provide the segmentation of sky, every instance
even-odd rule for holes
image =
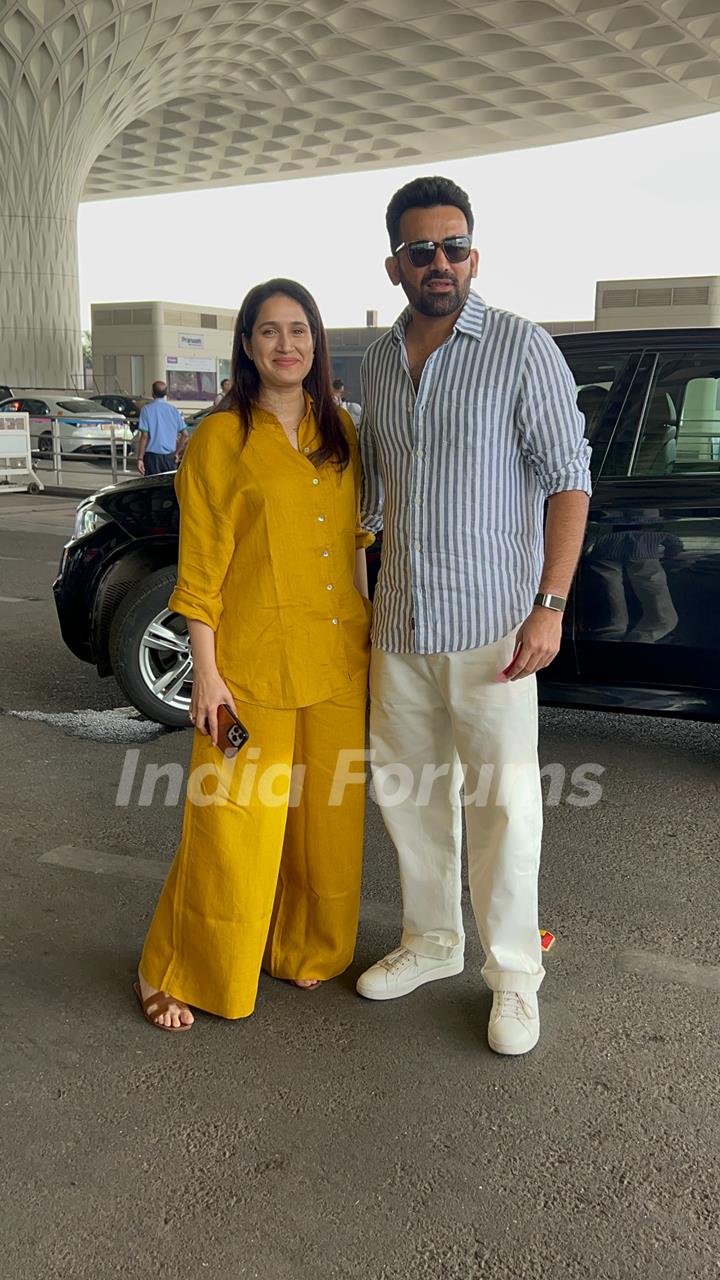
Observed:
[[[389,324],[403,307],[403,296],[388,283],[383,264],[388,251],[383,214],[393,192],[417,174],[443,173],[459,183],[469,193],[476,218],[475,242],[482,256],[476,288],[488,302],[538,321],[591,319],[593,314],[596,280],[720,274],[720,112],[691,120],[589,140],[429,165],[85,204],[79,214],[80,278],[83,328],[89,327],[91,302],[160,300],[236,309],[251,285],[273,276],[290,276],[304,283],[317,298],[326,327],[363,326],[367,309],[378,310],[380,324]]]

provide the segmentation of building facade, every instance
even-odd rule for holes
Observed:
[[[176,402],[201,404],[214,399],[223,378],[228,376],[236,312],[232,310],[157,301],[92,305],[93,378],[98,391],[120,391],[135,395],[148,395],[153,381],[159,379],[167,382],[169,398]]]
[[[93,383],[97,390],[148,396],[153,380],[160,379],[167,382],[169,399],[183,405],[200,405],[212,401],[218,393],[222,379],[229,375],[233,335],[237,312],[233,310],[159,301],[94,304],[91,309],[93,365]],[[333,376],[345,381],[348,399],[358,401],[360,397],[359,370],[363,354],[372,341],[386,331],[383,327],[329,329],[328,335],[333,365]]]
[[[92,306],[93,379],[97,390],[147,395],[154,379],[167,381],[169,398],[184,405],[200,405],[214,400],[223,378],[229,375],[234,325],[237,313],[233,310],[158,301],[96,304]],[[614,329],[720,326],[720,276],[598,281],[593,319],[543,322],[543,326],[552,334]],[[348,400],[360,402],[360,364],[369,345],[387,331],[368,313],[373,322],[365,327],[328,329],[328,336],[334,377],[344,380]]]
[[[720,326],[720,276],[659,279],[639,279],[615,281],[599,281],[596,287],[595,328],[602,330],[646,328]]]

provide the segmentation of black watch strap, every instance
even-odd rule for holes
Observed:
[[[566,605],[566,598],[558,595],[538,592],[535,597],[533,605],[548,608],[554,611],[563,612]]]

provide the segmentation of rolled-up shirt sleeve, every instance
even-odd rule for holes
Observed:
[[[371,407],[368,398],[366,386],[365,363],[361,366],[362,412],[360,426],[358,431],[360,454],[362,466],[362,482],[360,504],[360,515],[363,526],[376,532],[383,528],[384,489],[378,463],[376,443],[373,428]]]
[[[574,490],[591,494],[590,460],[591,448],[584,436],[584,417],[577,407],[575,383],[571,372],[557,345],[546,331],[539,327],[533,327],[521,379],[516,415],[523,455],[532,467],[546,496]]]
[[[366,548],[372,545],[375,540],[375,534],[363,525],[361,518],[360,504],[362,480],[362,468],[359,451],[357,432],[353,420],[345,410],[344,415],[344,423],[350,446],[355,492],[356,509],[355,532],[355,540],[356,550]]]
[[[216,632],[223,610],[222,588],[233,553],[235,541],[233,524],[223,509],[224,500],[212,471],[212,463],[203,437],[199,432],[191,440],[175,477],[175,487],[180,509],[180,528],[177,584],[170,599],[168,608],[190,619],[201,621]]]

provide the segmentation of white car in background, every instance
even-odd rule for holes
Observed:
[[[109,456],[114,436],[116,452],[122,451],[124,442],[127,449],[133,439],[133,433],[126,418],[75,392],[21,389],[12,397],[0,402],[0,411],[28,413],[30,421],[31,447],[49,456],[53,452],[52,423],[57,423],[61,454]]]

